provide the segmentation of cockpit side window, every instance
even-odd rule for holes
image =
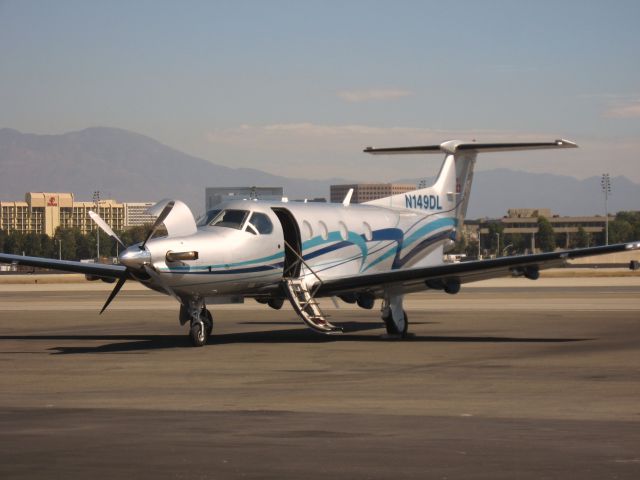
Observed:
[[[210,224],[211,226],[232,228],[240,230],[243,226],[245,221],[249,214],[249,211],[245,210],[227,209],[219,212],[219,213],[213,220]]]
[[[220,210],[221,209],[213,209],[215,210],[210,210],[208,211],[198,219],[196,223],[198,227],[209,225],[210,222],[219,214]]]
[[[264,235],[272,233],[273,229],[273,226],[271,221],[267,215],[259,212],[254,212],[247,223],[246,231],[247,231],[253,234],[259,234]]]

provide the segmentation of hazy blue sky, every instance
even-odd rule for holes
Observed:
[[[36,133],[61,133],[99,125],[118,127],[142,133],[181,150],[228,166],[251,167],[289,176],[343,176],[365,180],[383,180],[434,174],[440,162],[413,157],[371,158],[360,153],[364,145],[387,146],[439,142],[452,138],[495,140],[570,138],[583,148],[570,152],[491,155],[480,160],[479,169],[507,166],[518,169],[568,174],[581,178],[606,171],[640,181],[640,1],[475,1],[471,2],[385,1],[228,1],[0,1],[0,126]]]

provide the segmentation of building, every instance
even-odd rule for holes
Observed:
[[[463,228],[467,240],[477,241],[479,231],[483,247],[486,242],[491,242],[486,236],[490,233],[489,224],[498,223],[502,228],[502,235],[520,235],[526,239],[531,251],[536,251],[536,236],[538,232],[538,217],[545,217],[553,227],[558,247],[569,248],[573,239],[581,228],[592,237],[605,235],[606,221],[606,216],[564,216],[554,215],[550,209],[509,209],[506,216],[498,219],[466,220]],[[613,221],[616,217],[609,215],[609,221]]]
[[[142,214],[142,209],[146,210],[153,203],[119,203],[111,199],[99,200],[97,210],[95,201],[75,201],[73,193],[60,193],[30,192],[25,195],[25,201],[0,201],[0,229],[9,232],[16,231],[22,233],[36,233],[45,234],[52,237],[58,227],[66,229],[78,229],[83,233],[95,231],[96,226],[87,213],[92,210],[97,212],[116,232],[131,226],[154,222],[154,217]]]
[[[370,184],[330,185],[330,201],[333,203],[341,203],[350,189],[354,190],[351,199],[351,203],[361,203],[386,197],[397,194],[405,193],[416,189],[416,184],[411,184],[375,183]]]
[[[283,187],[262,187],[252,186],[250,187],[208,187],[205,191],[205,211],[210,210],[219,204],[225,201],[248,199],[254,199],[278,201],[282,200],[283,196]]]
[[[129,202],[124,204],[125,206],[125,227],[141,226],[154,223],[156,217],[147,213],[147,210],[155,204],[152,202],[139,202],[135,203]]]

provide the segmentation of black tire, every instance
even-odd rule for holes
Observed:
[[[207,333],[207,336],[210,336],[212,332],[213,326],[213,319],[212,315],[210,311],[206,309],[203,309],[203,317],[202,319],[205,325]]]
[[[384,315],[382,318],[385,324],[385,327],[388,335],[401,335],[402,338],[406,337],[408,330],[409,322],[408,315],[404,309],[403,312],[405,320],[404,325],[402,332],[398,330],[396,323],[393,321],[392,316],[390,308],[388,311],[388,315]]]
[[[192,345],[196,347],[202,347],[207,343],[208,335],[207,329],[204,323],[197,322],[193,322],[190,327],[189,335]]]

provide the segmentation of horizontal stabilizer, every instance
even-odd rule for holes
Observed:
[[[544,149],[571,148],[577,148],[577,144],[567,140],[559,139],[551,142],[499,143],[487,143],[465,142],[457,140],[448,141],[438,145],[431,145],[402,147],[382,148],[366,147],[363,152],[373,154],[415,154],[446,153],[453,154],[464,151],[485,152],[518,151]]]

